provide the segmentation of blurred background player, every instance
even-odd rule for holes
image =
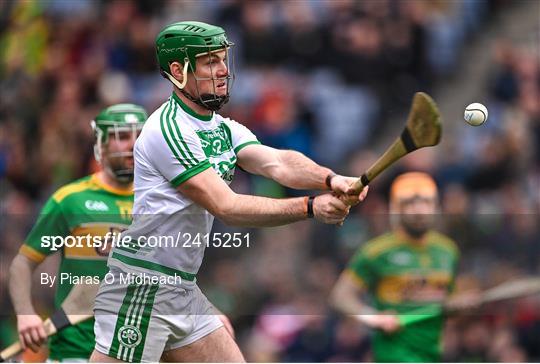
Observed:
[[[454,282],[459,253],[457,247],[451,239],[433,230],[434,221],[439,211],[437,188],[433,179],[425,173],[410,172],[398,176],[392,184],[390,195],[390,216],[393,227],[392,231],[371,240],[360,248],[350,262],[348,267],[341,275],[332,294],[332,304],[342,313],[352,316],[362,323],[376,330],[373,337],[372,346],[375,362],[437,362],[441,360],[441,337],[444,320],[440,317],[401,329],[398,315],[427,305],[440,304],[447,298]],[[369,305],[363,296],[366,292],[371,297],[375,311]]]
[[[112,240],[107,241],[108,246],[94,246],[83,241],[83,246],[74,246],[62,247],[56,250],[42,242],[42,237],[88,236],[105,238],[106,233],[116,234],[128,227],[131,221],[131,213],[133,202],[133,192],[132,185],[134,169],[133,150],[134,143],[147,118],[147,113],[142,106],[131,104],[116,104],[102,110],[91,123],[96,139],[94,151],[96,160],[100,163],[102,170],[59,188],[49,199],[43,208],[38,220],[11,264],[9,286],[12,300],[17,316],[19,339],[23,347],[37,351],[46,338],[42,319],[36,312],[31,300],[32,284],[32,272],[48,256],[58,251],[62,255],[57,277],[59,283],[61,273],[67,273],[71,276],[97,276],[101,279],[107,271],[106,261]],[[69,327],[52,337],[49,344],[49,359],[57,361],[87,361],[93,349],[94,343],[93,318],[78,325]],[[59,307],[74,285],[67,281],[57,285],[54,307]]]

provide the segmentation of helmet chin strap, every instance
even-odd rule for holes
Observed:
[[[219,96],[215,94],[204,94],[199,96],[199,98],[194,97],[187,92],[185,90],[181,89],[182,94],[191,101],[202,107],[203,107],[211,111],[218,111],[225,104],[229,101],[229,95]]]

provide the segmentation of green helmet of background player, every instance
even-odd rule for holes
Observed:
[[[189,99],[199,105],[209,110],[215,111],[220,109],[229,99],[229,81],[234,79],[234,71],[229,72],[226,78],[227,84],[227,94],[220,96],[215,93],[215,84],[213,94],[200,94],[198,87],[198,81],[205,80],[218,81],[213,72],[211,78],[197,78],[195,75],[197,57],[208,55],[213,52],[221,50],[225,50],[228,52],[233,43],[229,42],[226,37],[225,30],[220,27],[200,22],[192,21],[184,21],[171,24],[165,27],[158,35],[156,39],[156,50],[157,58],[162,76],[169,80]],[[170,63],[175,61],[183,64],[183,82],[179,81],[171,75],[169,67]],[[190,95],[184,88],[187,82],[188,71],[190,72],[197,81],[197,91],[198,95]],[[228,64],[226,69],[231,70]],[[229,58],[228,55],[226,58],[228,63]]]
[[[94,154],[97,161],[103,166],[104,170],[121,183],[127,183],[133,180],[133,165],[126,165],[126,159],[131,159],[132,164],[133,152],[132,148],[128,151],[109,151],[109,143],[112,137],[117,141],[125,140],[126,138],[131,139],[133,145],[148,116],[146,111],[143,107],[138,105],[125,103],[110,106],[102,110],[91,123],[96,139],[94,147]]]

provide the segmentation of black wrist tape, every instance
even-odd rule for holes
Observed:
[[[309,196],[307,203],[307,214],[308,218],[312,218],[314,217],[313,204],[315,197],[316,196]]]

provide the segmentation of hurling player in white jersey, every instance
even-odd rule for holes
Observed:
[[[155,244],[143,244],[151,237],[201,237],[209,233],[215,216],[230,226],[265,227],[283,225],[310,218],[329,224],[341,224],[348,215],[350,206],[362,201],[367,193],[367,188],[356,196],[350,186],[356,178],[337,175],[298,152],[262,146],[245,126],[215,113],[229,100],[229,82],[233,77],[230,72],[228,56],[231,46],[222,28],[199,22],[189,21],[171,24],[161,31],[156,40],[156,51],[161,74],[173,84],[173,95],[150,116],[134,147],[135,165],[133,223],[122,237],[122,243],[113,248],[109,257],[110,279],[102,284],[95,303],[95,322],[96,345],[91,361],[104,362],[111,361],[240,362],[244,359],[230,332],[220,320],[221,316],[196,286],[196,275],[202,262],[205,244],[173,245],[163,240]],[[277,199],[238,194],[229,188],[236,165],[248,172],[270,178],[287,187],[298,189],[328,191],[317,196]],[[130,272],[143,276],[180,278],[177,284],[148,281],[142,284],[123,282],[120,278]]]

